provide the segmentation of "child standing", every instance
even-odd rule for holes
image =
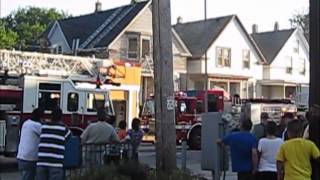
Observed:
[[[133,159],[138,161],[138,149],[143,137],[143,132],[140,127],[140,120],[138,118],[134,118],[132,122],[132,129],[128,131],[128,136],[129,136],[132,147],[132,153]]]
[[[278,180],[310,180],[312,172],[311,164],[310,160],[311,158],[319,160],[320,156],[319,150],[314,143],[308,140],[301,138],[303,127],[300,121],[292,121],[288,123],[287,129],[289,140],[281,145],[276,157],[277,163],[278,176]]]
[[[118,137],[119,137],[120,141],[125,139],[126,135],[127,135],[126,126],[127,126],[125,121],[123,120],[119,122],[119,126],[118,124],[119,129],[117,133]]]

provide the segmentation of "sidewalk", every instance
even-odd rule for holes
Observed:
[[[17,162],[16,158],[12,157],[8,158],[9,157],[0,156],[0,180],[18,180],[20,176],[19,175],[17,166]]]

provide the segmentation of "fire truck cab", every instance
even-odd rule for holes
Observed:
[[[45,115],[44,120],[48,119],[51,111],[56,107],[61,107],[63,114],[62,121],[69,126],[74,135],[80,135],[85,127],[92,121],[96,121],[96,110],[103,107],[109,115],[114,115],[112,104],[109,97],[109,90],[103,85],[100,90],[96,88],[94,83],[80,82],[73,81],[65,77],[54,77],[32,76],[25,75],[15,80],[19,83],[15,85],[0,85],[0,97],[1,101],[0,105],[0,109],[2,116],[0,119],[0,152],[8,154],[12,154],[16,153],[19,136],[19,130],[24,120],[28,119],[35,108],[43,108],[45,111]]]
[[[180,144],[182,140],[187,140],[188,144],[191,149],[200,149],[201,145],[201,115],[204,111],[204,99],[205,91],[187,91],[183,92],[175,92],[175,114],[176,136],[176,142]],[[145,103],[141,114],[142,122],[142,127],[148,136],[148,134],[155,135],[155,115],[154,100],[151,96]],[[223,112],[224,107],[223,102],[223,91],[215,90],[208,90],[208,108],[210,112]]]

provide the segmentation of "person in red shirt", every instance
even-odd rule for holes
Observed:
[[[127,135],[126,126],[127,126],[125,121],[123,120],[121,121],[120,121],[118,126],[119,128],[118,132],[117,133],[120,140],[120,141],[125,139]]]

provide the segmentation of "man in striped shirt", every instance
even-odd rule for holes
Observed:
[[[64,179],[64,171],[63,167],[65,147],[65,142],[67,138],[71,135],[70,130],[63,124],[61,120],[62,112],[60,108],[57,108],[52,111],[51,121],[43,124],[41,128],[40,141],[38,153],[37,172],[36,180],[60,180]]]

